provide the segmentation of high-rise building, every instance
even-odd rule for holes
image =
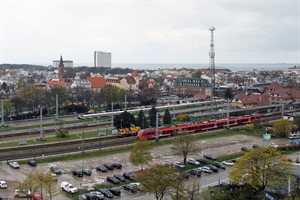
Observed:
[[[94,67],[102,67],[111,68],[111,53],[107,52],[99,51],[95,51],[94,54]]]

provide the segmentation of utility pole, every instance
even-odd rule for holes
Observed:
[[[282,110],[281,116],[282,114],[282,120],[284,117],[284,102],[282,102],[282,107],[281,112]]]
[[[230,110],[229,105],[229,99],[227,99],[227,129],[231,128],[230,127],[229,121],[230,117],[230,115],[229,108]]]
[[[58,119],[58,94],[56,94],[56,111],[55,120],[57,123]]]
[[[4,112],[3,103],[3,99],[1,102],[1,126],[4,127]]]
[[[113,120],[114,117],[112,112],[111,119],[111,126],[113,130],[114,124],[114,118]],[[113,101],[111,104],[111,109],[113,113]]]
[[[125,103],[124,101],[125,107],[125,111],[127,111],[127,94],[125,92]]]
[[[43,122],[42,119],[43,121],[42,117],[43,119],[42,111],[43,107],[40,107],[40,138],[41,140],[45,140],[45,138],[43,128]]]
[[[157,143],[159,141],[159,137],[158,124],[158,112],[156,112],[156,139],[155,139]]]

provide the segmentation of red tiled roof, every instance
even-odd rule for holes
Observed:
[[[277,82],[272,82],[268,87],[268,88],[273,90],[277,90],[282,88],[280,84]]]
[[[47,84],[50,85],[56,86],[60,86],[64,87],[65,85],[65,83],[60,81],[47,81]]]
[[[194,98],[197,98],[201,100],[207,100],[209,96],[204,94],[202,94],[198,93],[200,94],[196,94],[195,93]]]
[[[102,88],[106,85],[106,81],[104,77],[88,77],[87,80],[91,83],[91,87],[94,88]]]
[[[136,82],[134,78],[132,77],[134,76],[128,76],[124,79],[126,79],[128,84],[135,84]]]

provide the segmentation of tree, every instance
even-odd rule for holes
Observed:
[[[144,170],[137,172],[135,177],[137,181],[142,183],[145,187],[145,191],[149,193],[154,194],[156,200],[162,200],[166,195],[172,191],[174,191],[174,183],[181,179],[179,174],[175,168],[170,168],[165,166],[159,165],[155,165]]]
[[[140,110],[138,114],[137,120],[137,124],[135,124],[139,126],[143,129],[144,129],[148,127],[149,126],[147,122],[147,119],[143,111],[144,110]]]
[[[192,77],[195,78],[201,78],[202,74],[202,72],[198,71],[199,72],[192,73]]]
[[[154,107],[156,106],[152,106],[152,107],[149,112],[149,114],[150,126],[155,127],[156,127],[156,113],[158,112],[156,108]]]
[[[143,170],[143,166],[148,164],[152,159],[152,157],[149,144],[147,140],[138,140],[133,146],[130,153],[129,160],[133,165],[138,166],[136,165],[141,165],[141,170]]]
[[[50,200],[52,200],[52,196],[55,191],[55,185],[53,179],[53,177],[52,177],[50,172],[47,172],[44,177],[44,186],[47,193],[49,194]]]
[[[172,118],[170,113],[168,109],[166,109],[163,117],[163,123],[166,124],[171,124],[172,122]]]
[[[16,188],[16,189],[23,190],[29,190],[30,194],[32,194],[36,193],[38,186],[36,182],[35,172],[32,172],[28,174],[22,182],[17,183]]]
[[[179,113],[181,114],[178,114],[176,118],[178,122],[179,121],[182,122],[186,122],[190,120],[190,117],[187,115],[183,113]]]
[[[178,134],[178,135],[173,141],[173,145],[171,148],[174,154],[178,156],[183,156],[183,163],[185,166],[186,162],[187,156],[196,152],[200,152],[200,148],[196,146],[195,142],[194,141],[196,140],[195,136],[190,133],[184,132],[182,132]]]
[[[289,132],[291,132],[292,128],[292,123],[289,121],[285,119],[280,119],[282,120],[275,121],[274,124],[274,133],[278,136],[282,137],[286,137]]]
[[[248,152],[237,161],[233,166],[233,170],[229,172],[229,177],[234,184],[239,185],[246,183],[252,188],[256,191],[263,191],[267,185],[271,183],[275,184],[279,182],[283,177],[287,177],[292,168],[292,166],[284,163],[282,160],[282,156],[280,151],[273,147],[261,147],[259,148],[255,148]]]
[[[228,88],[225,93],[224,96],[225,99],[232,99],[234,96],[232,90],[232,88]]]
[[[132,124],[135,124],[135,119],[134,115],[129,113],[130,112],[125,111],[119,115],[115,116],[114,121],[114,126],[118,128],[118,129],[121,128],[130,128]]]
[[[294,119],[294,123],[297,127],[299,131],[300,128],[300,116],[296,117]]]
[[[61,126],[60,125],[59,129],[56,130],[56,137],[63,138],[67,137],[69,134],[69,133],[68,129],[64,128]]]

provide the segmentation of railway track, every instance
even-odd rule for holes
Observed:
[[[108,147],[115,147],[121,145],[125,145],[132,144],[136,139],[135,137],[117,138],[115,134],[111,136],[92,138],[87,138],[83,140],[81,139],[68,141],[64,141],[51,143],[37,144],[33,145],[21,146],[14,147],[0,148],[0,160],[4,161],[7,160],[24,159],[28,158],[48,156],[60,154],[69,153],[80,152],[88,150],[95,150]],[[267,117],[267,120],[272,120],[277,119],[282,115],[276,114],[275,116],[271,116]],[[212,131],[217,129],[213,129]]]

